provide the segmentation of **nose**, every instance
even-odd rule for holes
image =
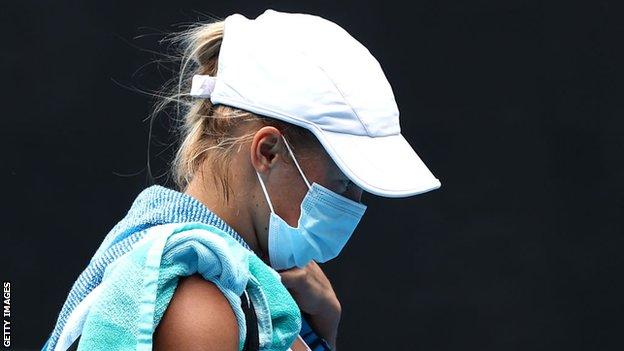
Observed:
[[[361,198],[363,191],[361,188],[356,185],[352,183],[351,184],[343,194],[343,196],[344,196],[350,199],[359,203],[361,202]]]

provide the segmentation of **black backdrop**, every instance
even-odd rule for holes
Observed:
[[[254,17],[269,7],[279,10],[319,14],[340,24],[371,50],[381,63],[394,89],[401,112],[401,130],[442,183],[440,190],[405,199],[387,199],[365,194],[368,213],[339,258],[323,265],[344,307],[338,346],[343,350],[621,350],[622,274],[623,145],[622,98],[622,17],[616,10],[616,1],[592,1],[587,4],[522,1],[416,1],[409,6],[388,1],[261,2],[257,1],[151,1],[4,2],[0,13],[3,30],[1,52],[3,115],[1,128],[3,201],[1,276],[12,283],[12,338],[14,349],[40,349],[51,329],[69,289],[107,232],[124,215],[135,195],[151,183],[146,170],[149,98],[128,88],[155,89],[169,74],[151,61],[158,58],[148,50],[163,51],[157,33],[177,30],[173,25],[238,12]],[[170,152],[166,116],[159,116],[152,141],[151,170],[157,184],[167,184],[165,173]]]

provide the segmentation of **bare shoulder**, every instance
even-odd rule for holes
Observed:
[[[198,274],[181,278],[170,302],[161,320],[154,333],[154,341],[153,350],[159,351],[176,350],[203,351],[216,350],[238,350],[238,324],[234,313],[227,299],[215,284],[204,279]]]

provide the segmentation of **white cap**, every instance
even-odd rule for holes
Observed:
[[[220,50],[216,77],[195,75],[190,95],[210,99],[213,104],[224,104],[294,124],[310,130],[319,140],[333,160],[346,176],[365,191],[384,197],[407,197],[439,188],[441,183],[430,171],[400,132],[399,113],[391,87],[378,62],[365,47],[335,23],[314,15],[280,12],[269,9],[252,21],[240,14],[229,15],[225,20],[224,35]]]

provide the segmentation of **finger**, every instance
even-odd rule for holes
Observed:
[[[326,286],[330,284],[328,278],[321,267],[317,262],[313,261],[312,261],[307,265],[306,265],[305,269],[308,273],[308,279],[313,280],[314,280],[319,284],[323,286]]]
[[[324,275],[324,273],[320,265],[315,261],[310,261],[310,263],[305,267],[310,271],[316,273],[320,273]]]
[[[288,288],[297,288],[303,285],[307,279],[309,273],[305,270],[300,268],[295,268],[290,270],[278,273],[282,276],[282,283]]]

